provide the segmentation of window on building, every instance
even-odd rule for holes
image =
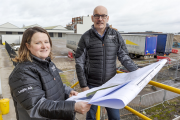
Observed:
[[[54,33],[49,33],[50,37],[54,37],[53,34]]]
[[[62,37],[62,33],[58,33],[58,37]]]
[[[12,34],[12,32],[6,32],[6,34]]]
[[[23,34],[23,32],[18,32],[18,34]]]

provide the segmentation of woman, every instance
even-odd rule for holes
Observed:
[[[75,112],[82,113],[82,114],[86,113],[89,109],[91,105],[84,102],[79,102],[75,103],[74,101],[66,101],[64,100],[70,96],[77,95],[78,93],[72,89],[63,84],[60,77],[55,64],[51,61],[52,57],[52,42],[49,35],[45,29],[38,27],[32,27],[34,28],[29,28],[24,32],[21,44],[18,55],[14,60],[14,61],[19,63],[15,68],[9,77],[9,83],[11,91],[11,94],[13,98],[16,112],[17,120],[47,120],[51,119],[66,120],[73,120],[75,117]]]

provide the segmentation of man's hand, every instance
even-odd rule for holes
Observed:
[[[81,114],[85,114],[86,113],[90,110],[91,104],[89,104],[86,102],[76,102],[75,105],[75,111]]]
[[[77,92],[73,90],[72,90],[69,95],[69,97],[76,96],[78,95],[78,92]]]
[[[90,89],[88,88],[90,87],[83,87],[85,88],[81,88],[82,92]]]

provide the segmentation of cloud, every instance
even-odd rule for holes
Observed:
[[[28,1],[22,0],[5,0],[1,1],[0,8],[0,17],[1,19],[0,24],[5,24],[3,23],[9,22],[17,26],[22,27],[23,24],[27,25],[38,24],[44,27],[49,26],[57,25],[61,25],[65,26],[71,21],[73,16],[74,17],[92,15],[94,8],[98,5],[102,5],[107,7],[109,16],[110,16],[109,24],[111,24],[120,31],[124,31],[128,32],[133,31],[145,31],[149,30],[167,32],[179,32],[180,24],[180,12],[179,8],[180,0],[170,0],[172,1],[166,0],[128,0],[124,1],[120,0],[119,1],[115,0],[93,0],[89,1],[79,0],[55,0],[51,1],[47,0],[32,0]]]

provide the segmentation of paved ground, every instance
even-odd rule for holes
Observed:
[[[3,45],[0,45],[0,57],[1,55],[0,60],[0,77],[1,81],[2,91],[3,98],[7,98],[10,99],[10,111],[7,115],[3,115],[3,120],[16,120],[16,118],[14,108],[13,102],[10,94],[10,91],[8,83],[8,78],[13,69],[13,65],[11,61],[10,60],[9,56],[6,51],[6,50]]]

